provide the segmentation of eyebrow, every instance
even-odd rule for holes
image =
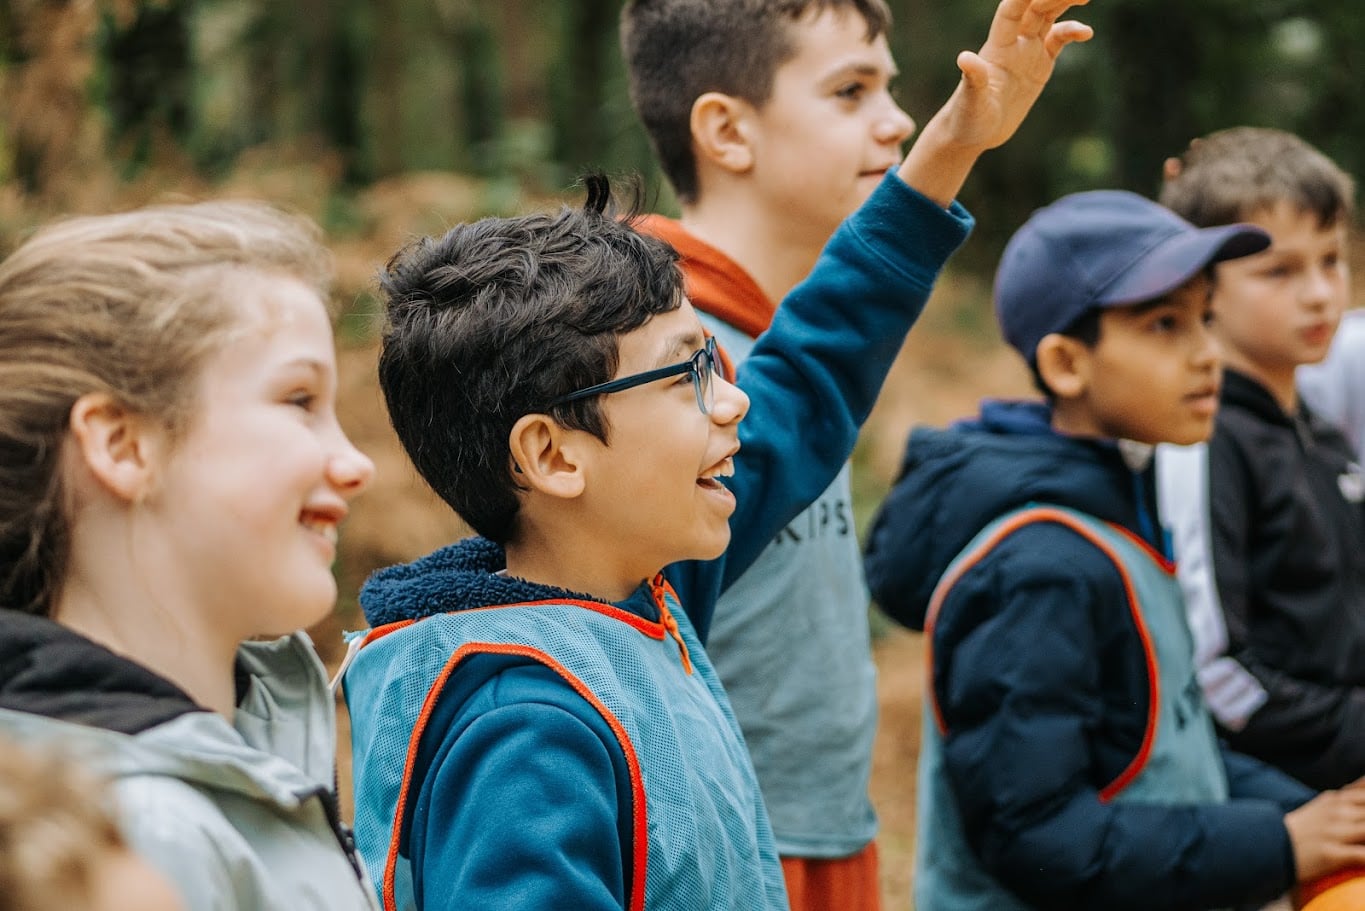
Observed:
[[[320,375],[325,375],[328,371],[327,366],[319,359],[306,356],[290,359],[284,365],[285,368],[299,368],[308,369]]]
[[[885,68],[879,65],[862,62],[851,62],[840,66],[830,72],[826,77],[827,81],[836,81],[851,75],[856,76],[875,78],[885,75],[888,80],[893,80],[901,74],[896,67]]]
[[[660,355],[654,362],[654,366],[659,367],[670,366],[684,359],[694,353],[705,344],[703,336],[696,332],[688,332],[671,337]]]

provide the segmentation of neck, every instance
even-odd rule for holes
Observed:
[[[1057,433],[1065,436],[1089,438],[1110,438],[1087,409],[1078,407],[1071,401],[1059,398],[1052,405],[1051,427]]]
[[[582,534],[555,534],[545,531],[526,528],[524,522],[518,541],[506,543],[507,574],[535,583],[587,594],[608,603],[623,601],[653,574],[604,558],[604,550],[598,543],[585,543]]]
[[[779,301],[809,274],[831,233],[779,214],[768,213],[761,205],[750,205],[752,201],[736,188],[708,188],[695,203],[683,207],[680,222],[689,232],[727,255],[745,270],[770,300]]]
[[[1292,416],[1299,410],[1294,368],[1274,369],[1255,364],[1229,351],[1224,357],[1224,366],[1250,378],[1266,389],[1285,413]]]
[[[145,667],[180,687],[198,704],[231,719],[235,712],[234,662],[239,640],[198,615],[173,576],[160,576],[153,587],[137,573],[137,561],[131,560],[126,537],[86,536],[74,532],[69,570],[51,616],[56,622]],[[124,542],[120,553],[102,553],[92,540]]]

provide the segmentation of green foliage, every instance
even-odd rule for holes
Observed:
[[[257,147],[324,149],[341,185],[355,189],[398,172],[426,169],[463,172],[486,178],[493,210],[533,194],[560,191],[586,168],[642,172],[672,206],[629,102],[615,33],[620,0],[213,0],[109,0],[93,52],[97,61],[88,101],[108,126],[108,155],[127,176],[172,144],[208,177],[230,171],[244,151]],[[964,262],[988,269],[1005,237],[1034,208],[1067,191],[1104,185],[1154,192],[1163,160],[1204,132],[1244,122],[1298,131],[1356,173],[1365,172],[1365,106],[1358,103],[1360,73],[1365,70],[1365,6],[1350,0],[1199,0],[1103,0],[1074,13],[1097,28],[1093,43],[1068,49],[1042,101],[1008,148],[985,157],[962,196],[982,224]],[[922,124],[954,88],[956,51],[980,45],[997,0],[891,0],[895,19],[890,41],[902,70],[901,103]],[[7,85],[36,61],[22,43],[24,17],[38,6],[10,0],[0,6],[0,49]],[[13,142],[1,148],[0,174],[14,174],[17,152]],[[6,121],[0,135],[18,135]]]

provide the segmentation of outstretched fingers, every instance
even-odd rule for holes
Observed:
[[[1090,0],[1002,0],[998,7],[990,29],[988,41],[994,44],[1012,45],[1020,37],[1048,39],[1058,18],[1071,7],[1085,5]]]
[[[1067,44],[1088,41],[1093,35],[1093,28],[1083,23],[1068,20],[1055,24],[1050,30],[1044,40],[1044,47],[1049,56],[1056,58]]]

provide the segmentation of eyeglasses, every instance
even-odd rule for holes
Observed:
[[[684,362],[620,378],[578,390],[558,398],[550,403],[551,407],[598,395],[603,395],[618,392],[661,379],[686,373],[690,375],[698,407],[703,414],[708,414],[714,403],[714,386],[712,379],[719,371],[719,361],[715,337],[708,337],[703,347]]]

